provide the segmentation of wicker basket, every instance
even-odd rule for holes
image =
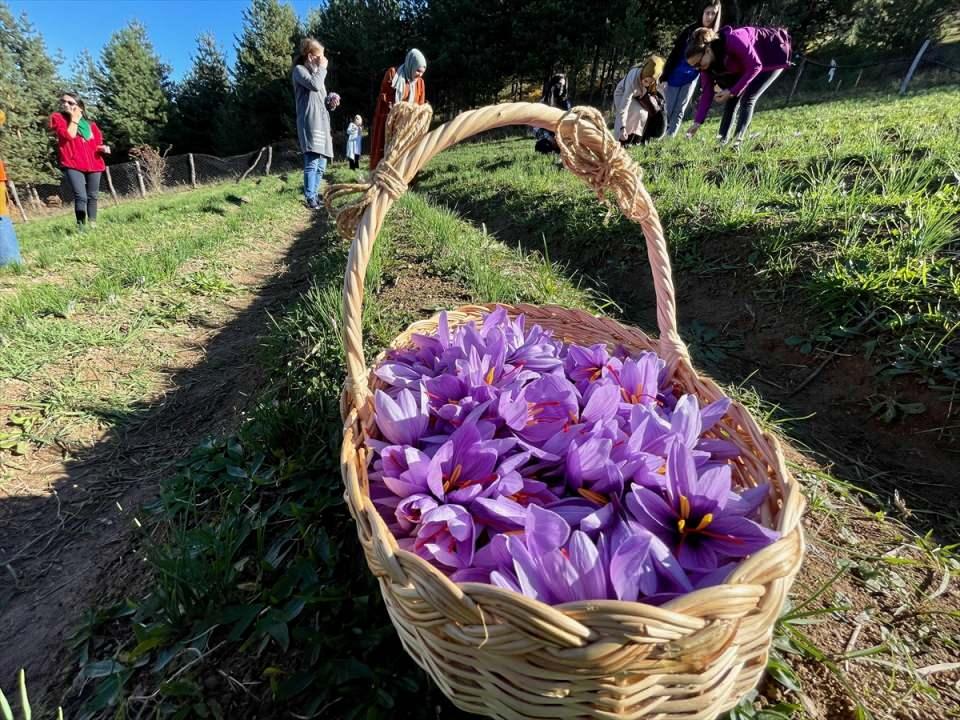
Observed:
[[[519,103],[493,106],[463,114],[426,135],[410,141],[371,182],[349,256],[344,288],[344,315],[348,378],[343,400],[344,428],[341,463],[347,501],[370,569],[378,579],[388,612],[407,651],[455,705],[467,711],[498,718],[655,718],[663,720],[709,719],[732,707],[762,678],[774,626],[802,560],[805,544],[800,521],[805,501],[787,470],[777,440],[761,430],[745,409],[734,402],[722,423],[742,452],[733,475],[741,488],[769,482],[772,496],[761,510],[763,523],[782,532],[782,539],[742,562],[724,584],[688,594],[659,607],[620,601],[577,602],[553,607],[491,585],[453,582],[419,556],[400,549],[369,497],[365,435],[373,426],[372,392],[378,382],[366,365],[362,346],[361,311],[365,270],[386,213],[409,181],[437,153],[479,132],[508,125],[529,125],[556,131],[565,165],[602,193],[612,191],[625,215],[641,223],[655,280],[660,338],[654,340],[638,330],[573,309],[521,305],[507,310],[551,330],[565,342],[621,344],[630,351],[653,350],[663,358],[677,387],[707,403],[723,395],[715,383],[692,369],[686,348],[678,334],[669,258],[660,223],[634,163],[613,140],[596,111],[578,108],[567,114],[540,104]],[[437,318],[415,323],[393,342],[393,347],[407,347],[412,334],[436,331]],[[451,326],[477,318],[490,308],[469,305],[447,313]]]

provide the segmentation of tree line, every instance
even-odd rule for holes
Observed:
[[[342,104],[332,123],[337,129],[356,113],[370,119],[383,71],[400,63],[409,47],[418,47],[428,56],[427,95],[441,117],[490,102],[535,98],[541,85],[555,72],[566,72],[575,101],[599,105],[608,101],[612,87],[626,69],[652,51],[667,52],[676,33],[697,18],[705,3],[699,0],[647,3],[627,0],[326,0],[302,20],[284,0],[252,0],[243,13],[242,33],[233,39],[237,57],[231,68],[216,38],[204,33],[197,40],[191,68],[181,82],[171,82],[171,71],[155,50],[143,25],[135,21],[115,32],[96,58],[85,51],[65,74],[60,57],[51,56],[43,38],[25,15],[18,17],[0,0],[0,109],[7,111],[7,126],[0,136],[0,153],[14,178],[30,185],[58,178],[46,120],[65,88],[80,93],[115,152],[114,159],[122,159],[133,146],[148,144],[177,153],[203,152],[222,155],[244,152],[295,134],[290,69],[296,45],[305,36],[314,36],[326,46],[331,65],[326,87],[341,94]],[[913,50],[926,37],[936,37],[960,9],[960,0],[724,0],[724,23],[783,25],[790,29],[799,52],[852,47],[884,53]]]

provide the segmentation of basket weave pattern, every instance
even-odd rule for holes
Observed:
[[[759,680],[765,668],[773,628],[802,560],[805,547],[800,519],[806,502],[787,470],[777,439],[762,431],[744,408],[735,402],[717,430],[742,450],[733,468],[734,482],[743,488],[769,482],[772,496],[761,509],[762,524],[777,529],[783,538],[739,564],[724,584],[691,593],[660,606],[608,600],[570,603],[553,607],[489,584],[454,583],[419,556],[400,549],[369,497],[365,435],[375,432],[371,396],[379,382],[367,367],[362,348],[361,317],[364,272],[386,213],[400,192],[393,181],[390,188],[372,188],[350,251],[344,287],[344,317],[348,378],[343,399],[344,433],[340,460],[347,501],[370,569],[378,579],[388,612],[406,650],[460,709],[499,718],[582,718],[683,720],[710,719],[736,704]],[[549,330],[566,343],[621,345],[631,352],[654,350],[667,362],[667,374],[680,392],[696,394],[703,405],[723,396],[719,386],[694,370],[676,328],[676,311],[669,259],[658,216],[640,180],[639,169],[617,145],[593,111],[577,109],[569,115],[541,104],[515,103],[469,112],[434,130],[390,159],[392,171],[406,183],[438,152],[480,131],[520,123],[557,131],[565,165],[599,191],[611,190],[625,215],[640,223],[646,240],[657,297],[659,340],[609,319],[561,307],[520,305],[507,310]],[[409,348],[412,334],[436,332],[436,317],[412,324],[391,346]],[[479,318],[489,307],[467,306],[447,313],[451,327]]]

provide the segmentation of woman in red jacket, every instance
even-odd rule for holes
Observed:
[[[104,156],[110,154],[110,147],[104,144],[101,132],[97,125],[83,116],[85,105],[76,93],[66,92],[60,98],[61,111],[51,114],[48,125],[57,138],[59,160],[65,176],[73,189],[76,219],[79,228],[83,229],[88,221],[93,226],[96,221],[99,186],[101,175],[105,169]]]

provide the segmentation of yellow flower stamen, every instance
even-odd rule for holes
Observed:
[[[682,533],[686,532],[685,531],[685,527],[686,523],[685,519],[682,518],[677,521],[678,530]]]
[[[688,498],[682,495],[680,497],[680,513],[681,517],[685,520],[689,518],[690,512],[690,504]]]
[[[492,384],[494,380],[495,368],[491,367],[486,374],[485,379],[486,384]]]

